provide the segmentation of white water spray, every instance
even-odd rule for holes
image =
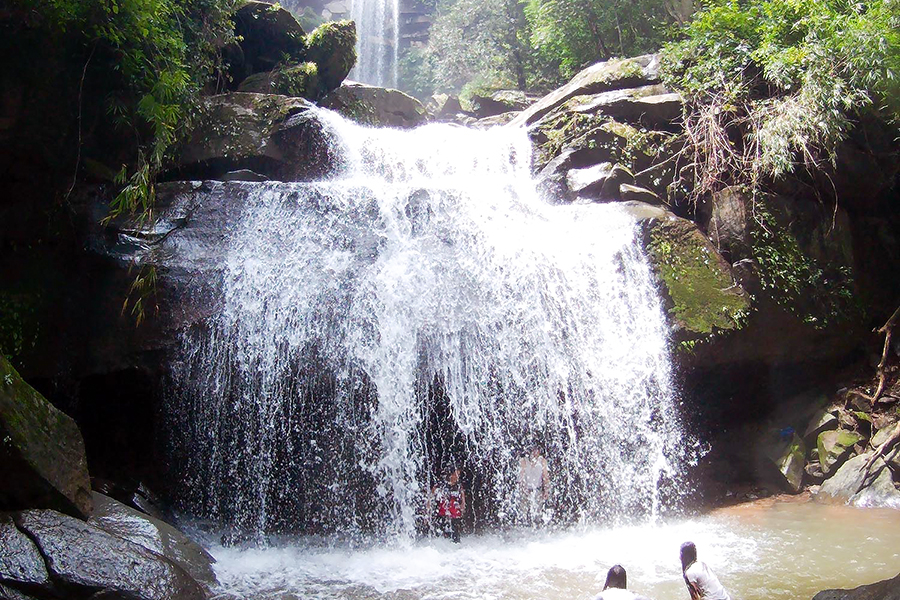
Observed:
[[[501,128],[483,131],[434,124],[411,131],[366,129],[322,111],[317,115],[334,134],[343,162],[334,178],[314,183],[229,184],[248,196],[243,216],[233,227],[223,252],[223,307],[207,327],[185,333],[183,360],[176,365],[173,415],[187,431],[178,449],[186,475],[185,504],[190,510],[260,534],[278,530],[380,534],[407,539],[415,533],[425,494],[442,466],[462,464],[474,514],[483,522],[506,525],[520,518],[517,492],[518,458],[528,444],[538,442],[550,464],[553,493],[549,503],[559,521],[627,518],[656,515],[681,493],[680,469],[689,454],[683,442],[671,389],[666,322],[634,220],[616,205],[552,206],[538,196],[530,173],[531,147],[524,131]]]

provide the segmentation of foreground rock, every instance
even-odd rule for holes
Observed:
[[[900,574],[897,577],[868,585],[864,585],[853,589],[834,589],[824,590],[816,594],[812,600],[900,600]]]
[[[54,407],[36,391],[22,380],[6,359],[0,354],[0,466],[0,509],[10,510],[34,507],[51,508],[86,519],[92,512],[92,501],[83,439],[77,426],[72,419]]]
[[[892,471],[881,459],[875,461],[868,471],[864,468],[872,453],[864,453],[849,459],[838,469],[836,473],[824,482],[815,497],[819,502],[846,504],[863,508],[887,508],[900,509],[900,492],[893,482]]]
[[[211,565],[215,562],[214,558],[201,547],[168,523],[135,510],[111,498],[95,492],[93,496],[95,509],[89,523],[101,529],[145,548],[168,559],[183,569],[194,579],[209,588],[217,583],[216,577]]]
[[[205,600],[206,594],[202,587],[182,568],[170,560],[140,545],[112,534],[93,525],[54,511],[30,510],[13,515],[17,527],[33,541],[43,559],[51,582],[38,584],[39,595],[57,597],[57,590],[72,590],[68,597],[86,597],[92,593],[107,594],[111,597],[147,600]],[[36,570],[39,566],[35,563],[31,568]]]
[[[427,122],[428,114],[424,106],[416,99],[398,90],[388,89],[357,83],[345,83],[336,90],[324,98],[320,105],[335,111],[343,116],[360,124],[379,127],[412,128]]]

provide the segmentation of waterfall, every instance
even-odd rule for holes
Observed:
[[[378,86],[396,88],[398,84],[398,62],[400,11],[399,0],[352,0],[350,9],[351,19],[355,21],[357,29],[357,61],[350,75],[351,79],[364,83]]]
[[[656,515],[674,504],[682,490],[681,467],[690,454],[680,429],[667,349],[667,325],[652,273],[640,244],[638,226],[625,210],[615,205],[553,206],[538,196],[530,171],[531,145],[524,131],[502,127],[484,131],[435,124],[408,131],[363,128],[320,110],[341,160],[334,177],[313,183],[228,183],[244,199],[243,216],[230,226],[221,253],[222,307],[206,325],[184,332],[181,358],[173,366],[173,390],[167,406],[179,437],[173,449],[184,509],[257,534],[285,530],[408,538],[415,535],[428,491],[446,464],[460,465],[474,515],[489,526],[505,526],[521,519],[517,482],[520,457],[528,445],[538,444],[549,463],[552,493],[547,505],[555,522],[617,520]]]

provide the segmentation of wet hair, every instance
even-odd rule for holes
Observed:
[[[697,560],[697,552],[695,544],[689,541],[683,543],[680,548],[680,557],[683,569],[686,569],[689,565]]]
[[[622,566],[617,564],[610,568],[608,572],[604,588],[604,590],[611,588],[615,588],[626,589],[626,571]]]

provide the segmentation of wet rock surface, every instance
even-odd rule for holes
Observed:
[[[187,572],[197,581],[209,587],[215,585],[216,577],[211,565],[216,561],[209,553],[182,533],[167,523],[133,509],[104,495],[94,492],[95,509],[89,523],[112,534],[141,546],[172,561]]]
[[[38,547],[45,560],[54,588],[71,590],[73,594],[83,595],[92,591],[99,591],[119,597],[153,600],[201,600],[207,598],[203,588],[183,569],[168,559],[128,540],[116,536],[93,525],[54,511],[33,511],[20,512],[13,516],[18,528],[26,533]],[[42,588],[46,594],[53,590]]]
[[[45,586],[49,585],[49,577],[42,556],[33,542],[22,532],[17,528],[11,516],[7,514],[0,514],[0,582],[6,582],[17,585]]]
[[[428,119],[428,113],[424,105],[416,99],[400,91],[361,84],[347,82],[321,100],[320,105],[335,111],[347,118],[364,125],[383,127],[409,128],[424,124]]]

